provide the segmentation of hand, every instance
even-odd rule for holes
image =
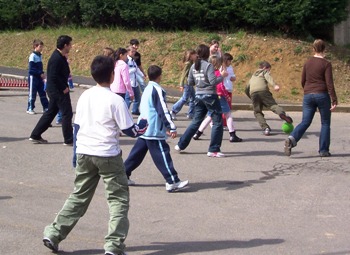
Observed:
[[[134,96],[130,96],[130,101],[133,101],[134,100]]]
[[[330,111],[334,111],[336,109],[337,105],[336,104],[332,104],[330,110]]]
[[[227,77],[228,75],[229,74],[225,71],[222,71],[221,74],[222,77]]]
[[[280,89],[281,88],[277,85],[275,85],[274,88],[274,90],[278,92]]]
[[[69,87],[65,87],[67,88],[62,92],[65,94],[69,93],[70,89],[69,91]]]
[[[171,137],[172,139],[176,138],[177,134],[177,132],[175,131],[172,132],[168,130],[167,133],[167,135]]]
[[[231,82],[236,81],[236,77],[230,77],[230,80]]]
[[[45,78],[45,75],[46,74],[42,73],[41,76],[41,77],[44,81]]]

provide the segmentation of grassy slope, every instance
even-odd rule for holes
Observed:
[[[303,63],[312,53],[310,43],[302,41],[269,36],[249,35],[241,31],[234,34],[219,34],[200,32],[176,32],[130,31],[119,29],[90,29],[60,28],[62,29],[48,30],[38,29],[33,31],[17,32],[0,32],[1,51],[0,55],[1,65],[22,68],[27,68],[27,59],[31,51],[31,44],[34,38],[39,38],[45,42],[44,57],[44,67],[55,46],[56,38],[62,34],[67,34],[73,37],[73,49],[70,55],[70,63],[73,75],[89,75],[89,65],[94,56],[101,53],[103,48],[108,46],[114,48],[126,46],[131,38],[138,38],[141,42],[140,48],[143,58],[143,66],[147,68],[151,64],[158,64],[164,69],[163,84],[169,86],[176,86],[181,73],[182,65],[181,61],[184,51],[189,48],[194,48],[201,43],[206,43],[212,39],[220,39],[222,51],[231,53],[235,59],[234,67],[237,77],[237,81],[235,85],[235,93],[243,94],[244,87],[249,79],[251,74],[256,68],[258,62],[262,60],[268,60],[273,65],[272,74],[278,84],[282,85],[282,89],[279,93],[275,93],[275,98],[298,102],[302,100],[302,91],[300,87],[300,77]],[[350,78],[349,67],[346,63],[349,59],[349,53],[348,49],[331,46],[327,52],[327,58],[332,61],[337,94],[341,103],[350,103],[350,90],[349,85]]]

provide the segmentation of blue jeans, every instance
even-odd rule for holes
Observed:
[[[182,97],[173,105],[172,110],[175,114],[176,114],[181,111],[182,108],[187,102],[189,99],[189,109],[187,115],[191,118],[193,118],[194,114],[194,108],[195,94],[195,90],[193,86],[185,85],[184,88]]]
[[[208,95],[196,95],[195,100],[194,118],[189,126],[181,137],[178,143],[179,149],[184,150],[188,146],[194,134],[195,134],[203,120],[207,116],[208,111],[212,112],[211,116],[212,118],[213,124],[211,132],[211,139],[208,151],[211,152],[220,152],[220,149],[222,141],[223,135],[222,112],[219,99],[216,94],[212,95],[210,94]]]
[[[131,112],[134,113],[139,113],[139,104],[140,106],[141,95],[139,86],[135,87],[132,87],[134,93],[134,97],[133,106]],[[126,92],[125,99],[127,105],[129,109],[131,104],[130,96],[128,92]]]
[[[331,106],[331,101],[328,93],[319,93],[317,94],[308,94],[304,95],[303,102],[303,109],[302,122],[294,129],[290,135],[290,137],[293,143],[293,146],[296,146],[297,143],[302,137],[308,128],[311,124],[316,111],[318,109],[320,113],[321,119],[321,129],[319,139],[319,153],[329,152],[330,142],[330,136],[331,114],[330,110]]]

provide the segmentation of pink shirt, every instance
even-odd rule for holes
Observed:
[[[125,61],[121,60],[118,60],[115,65],[115,70],[114,68],[115,75],[113,83],[110,86],[111,91],[115,93],[120,93],[125,94],[127,90],[128,91],[130,96],[134,96],[130,81],[128,66]]]

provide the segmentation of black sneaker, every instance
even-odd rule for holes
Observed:
[[[330,157],[331,155],[331,153],[329,152],[321,152],[319,153],[320,157]]]
[[[58,251],[58,244],[53,243],[52,240],[51,241],[48,237],[44,237],[43,240],[44,245],[48,248],[52,250],[53,252],[57,253]]]
[[[48,141],[42,138],[37,139],[31,138],[29,138],[29,142],[30,141],[34,144],[47,144],[48,142]]]
[[[236,135],[235,131],[231,133],[230,132],[230,136],[229,141],[232,142],[241,142],[244,140],[240,138]]]
[[[285,140],[284,151],[284,152],[286,156],[290,156],[291,154],[292,145],[292,141],[288,138]]]
[[[293,119],[289,116],[283,113],[279,115],[280,118],[288,123],[293,123]]]
[[[193,136],[194,141],[195,140],[199,140],[200,137],[203,133],[197,130],[195,134]]]

